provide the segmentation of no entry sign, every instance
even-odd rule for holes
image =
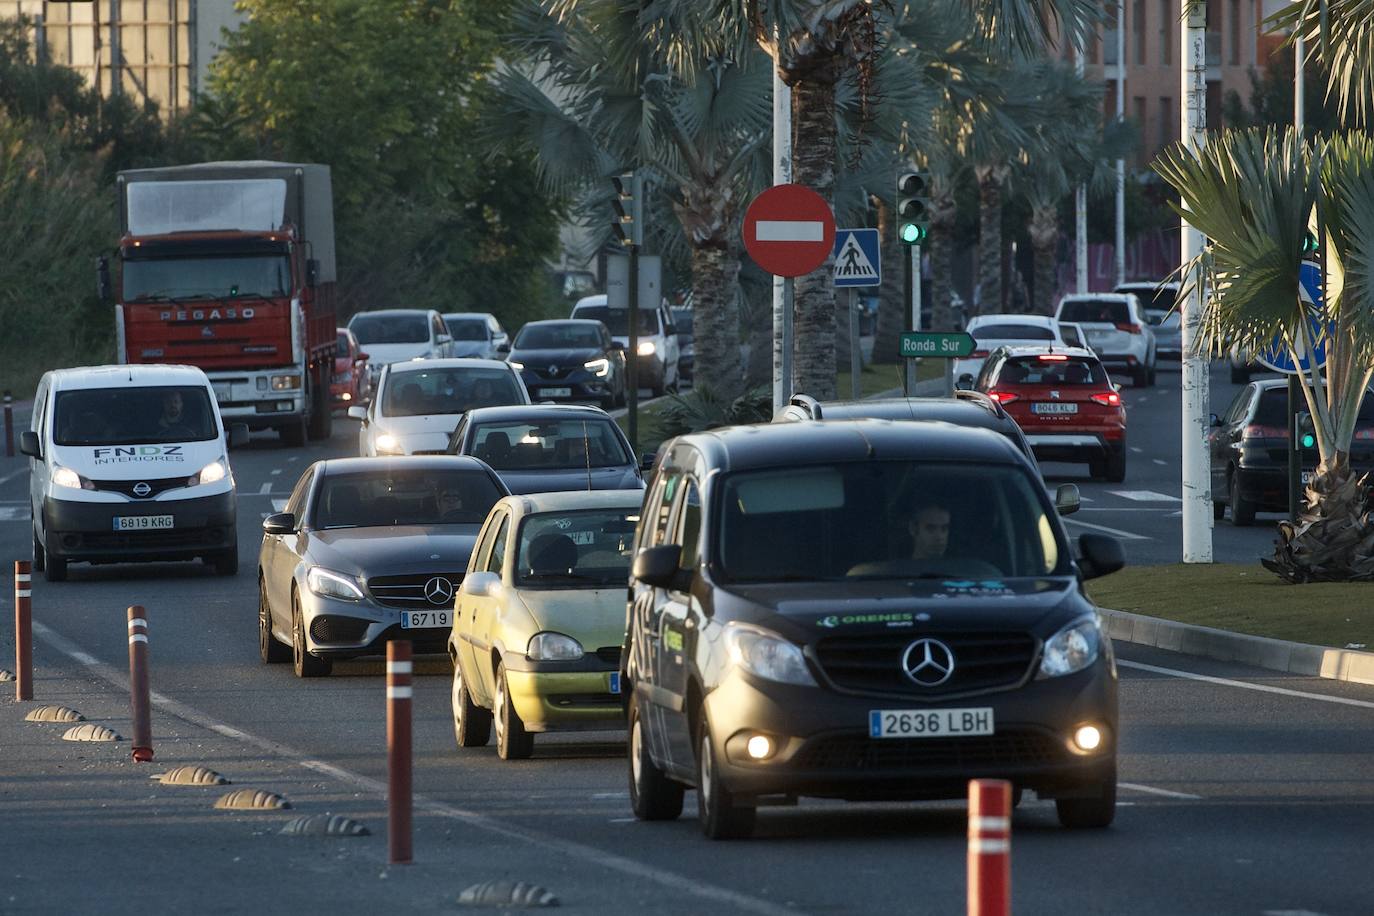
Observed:
[[[835,233],[834,217],[829,205],[819,194],[801,185],[786,184],[775,186],[758,195],[746,210],[743,227],[744,241],[747,252],[759,267],[772,274],[784,277],[796,277],[810,273],[822,265],[833,250]]]

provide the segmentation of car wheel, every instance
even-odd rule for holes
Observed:
[[[312,655],[308,651],[302,613],[300,609],[298,596],[293,590],[292,599],[292,644],[293,666],[295,674],[298,678],[315,678],[329,675],[332,669],[332,661]]]
[[[699,823],[704,834],[712,839],[746,838],[752,834],[756,819],[756,808],[736,804],[732,795],[722,783],[712,747],[709,729],[703,711],[698,729],[697,751],[697,794]]]
[[[462,677],[460,666],[455,658],[452,685],[452,710],[456,742],[459,748],[484,747],[489,743],[492,724],[492,715],[490,711],[476,705],[471,698]]]
[[[1238,479],[1238,472],[1233,470],[1228,478],[1228,491],[1232,522],[1233,526],[1246,527],[1253,525],[1255,518],[1255,505],[1243,496]]]
[[[37,534],[36,529],[32,533],[32,571],[41,572],[45,571],[46,559],[46,552]]]
[[[1213,516],[1214,520],[1224,520],[1226,504],[1222,502],[1214,502],[1212,503],[1213,511]]]
[[[1152,387],[1157,384],[1157,366],[1152,363],[1148,371],[1147,386]]]
[[[239,565],[237,544],[230,549],[214,555],[210,560],[217,576],[233,576],[237,574]]]
[[[1148,387],[1150,381],[1148,368],[1142,365],[1132,370],[1132,381],[1133,387],[1139,388]]]
[[[59,582],[66,581],[68,572],[68,562],[65,558],[48,553],[45,555],[44,572],[45,582]]]
[[[1108,455],[1102,464],[1103,476],[1107,482],[1118,483],[1125,481],[1127,457],[1123,447],[1122,453]]]
[[[1110,825],[1114,818],[1116,803],[1116,777],[1114,771],[1111,777],[1098,786],[1092,797],[1056,799],[1056,812],[1062,826],[1071,829],[1089,829],[1104,828]]]
[[[524,724],[510,700],[504,666],[498,663],[495,677],[496,685],[496,703],[493,712],[497,741],[498,756],[503,760],[522,759],[530,757],[533,751],[534,739],[533,735],[525,731]]]
[[[272,631],[271,613],[264,582],[260,577],[259,620],[259,639],[260,659],[263,664],[272,664],[283,663],[291,658],[291,649],[278,641]]]
[[[630,797],[635,816],[642,820],[671,820],[679,817],[683,809],[685,789],[683,785],[668,778],[654,763],[648,749],[648,741],[640,715],[638,700],[631,696],[628,718],[629,732],[628,746]]]

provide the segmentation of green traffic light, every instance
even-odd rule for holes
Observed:
[[[920,225],[907,223],[901,226],[900,234],[902,241],[907,244],[916,244],[924,241],[927,235],[924,229]]]
[[[1315,446],[1315,436],[1310,433],[1305,433],[1300,437],[1301,448],[1311,448]]]

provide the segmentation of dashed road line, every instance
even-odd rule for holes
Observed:
[[[1157,666],[1118,658],[1116,662],[1119,666],[1208,683],[1303,699],[1368,709],[1374,709],[1374,701],[1369,701],[1252,683]]]
[[[1170,495],[1148,490],[1110,490],[1110,494],[1129,500],[1139,502],[1182,502],[1179,498]]]
[[[282,468],[271,469],[270,473],[272,476],[276,476],[282,474]]]
[[[272,482],[264,482],[260,487],[259,491],[258,491],[260,495],[265,495],[270,493],[272,488]]]
[[[1135,446],[1129,446],[1130,451],[1134,453],[1140,454],[1144,452],[1143,448]]]
[[[1124,782],[1118,782],[1118,788],[1169,798],[1188,800],[1201,800],[1204,796],[1159,788],[1140,784]]]
[[[1154,464],[1161,466],[1168,466],[1168,462],[1162,459],[1154,458],[1156,459],[1151,459]]]
[[[29,467],[22,467],[17,470],[10,473],[0,478],[0,485],[7,483],[11,480],[29,471]]]
[[[1108,527],[1085,522],[1072,518],[1064,518],[1063,521],[1067,524],[1077,526],[1101,533],[1109,534],[1127,540],[1154,540],[1147,536]]]

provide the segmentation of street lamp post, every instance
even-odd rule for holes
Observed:
[[[1075,291],[1080,294],[1086,293],[1088,289],[1087,206],[1087,184],[1081,183],[1075,188],[1075,270],[1076,276]],[[1084,74],[1085,66],[1082,42],[1087,41],[1086,36],[1081,36],[1075,50],[1075,72],[1081,81]]]
[[[791,360],[792,302],[787,293],[791,287],[790,279],[773,275],[773,335],[772,346],[773,368],[773,404],[775,413],[787,405],[791,387]],[[773,185],[788,184],[791,179],[791,100],[790,89],[780,76],[780,57],[783,49],[778,43],[778,59],[774,59],[772,89],[773,139]]]
[[[1116,282],[1118,286],[1125,282],[1125,158],[1117,158],[1116,165],[1115,252]],[[1118,125],[1124,121],[1125,63],[1124,14],[1125,8],[1124,0],[1117,5],[1117,66],[1116,117]]]

